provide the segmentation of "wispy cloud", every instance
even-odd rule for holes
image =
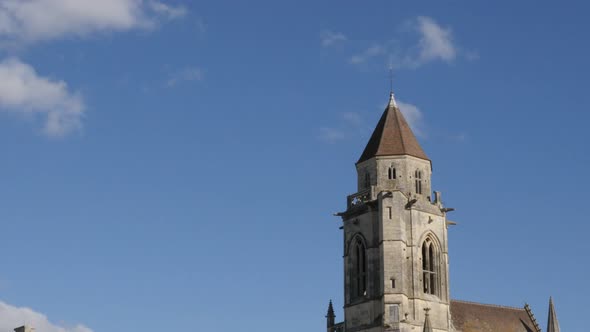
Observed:
[[[166,83],[167,87],[172,87],[182,82],[195,81],[199,81],[203,79],[203,73],[201,69],[197,67],[186,67],[172,74],[168,79]]]
[[[339,115],[339,118],[334,126],[327,126],[319,128],[319,133],[318,138],[323,142],[332,144],[348,139],[357,135],[364,130],[368,130],[365,124],[365,121],[361,114],[354,112],[344,112]]]
[[[424,63],[436,60],[451,61],[455,59],[457,53],[455,45],[453,43],[451,30],[448,28],[444,28],[431,18],[422,16],[417,18],[417,27],[421,36],[419,43],[420,52],[418,58],[419,62]]]
[[[81,324],[77,324],[69,327],[60,325],[50,322],[47,316],[41,313],[37,312],[30,308],[24,307],[18,307],[7,304],[3,302],[0,302],[0,331],[11,331],[15,328],[23,325],[23,322],[33,327],[40,332],[93,332],[93,330]]]
[[[8,51],[13,47],[21,47],[40,42],[70,37],[85,37],[95,33],[132,30],[133,29],[151,29],[157,26],[160,21],[180,18],[187,14],[186,8],[152,0],[0,0],[0,47]],[[52,79],[38,75],[33,67],[15,58],[8,58],[0,63],[0,110],[30,115],[34,118],[41,116],[45,119],[43,132],[49,136],[63,136],[82,128],[83,115],[86,107],[80,94],[71,92],[64,81]],[[186,73],[177,79],[191,79],[190,73]]]
[[[459,48],[454,41],[452,30],[439,24],[432,18],[424,16],[420,16],[409,21],[404,24],[407,29],[399,29],[397,34],[390,41],[377,42],[349,58],[349,63],[356,65],[364,65],[376,60],[395,68],[399,68],[414,69],[435,61],[440,61],[449,63],[453,61],[460,55],[470,59],[474,59],[473,52],[460,52]]]
[[[43,40],[48,40],[71,36],[85,36],[96,32],[113,31],[121,31],[139,28],[150,28],[156,25],[160,18],[178,18],[186,15],[186,9],[182,7],[175,7],[158,1],[130,0],[26,0],[0,0],[0,39],[4,44],[21,43],[26,44]]]
[[[332,46],[338,43],[343,42],[347,40],[347,38],[343,33],[330,31],[329,30],[325,30],[320,33],[321,44],[323,47],[327,47]]]
[[[62,136],[81,128],[81,121],[86,107],[80,95],[71,92],[65,82],[54,80],[38,75],[34,68],[16,58],[10,58],[0,62],[0,110],[27,115],[40,116],[44,118],[44,125],[43,132],[49,136]]]
[[[355,55],[351,57],[349,62],[352,64],[363,64],[370,60],[371,59],[377,56],[385,54],[386,48],[380,45],[374,45],[365,50],[360,54]]]
[[[157,1],[150,1],[149,5],[152,10],[157,14],[164,16],[170,19],[174,19],[184,17],[188,12],[186,8],[182,6],[173,6]]]
[[[407,103],[401,101],[397,101],[397,104],[404,117],[408,123],[412,130],[415,135],[422,138],[426,138],[426,134],[424,128],[424,119],[422,111],[415,105]]]

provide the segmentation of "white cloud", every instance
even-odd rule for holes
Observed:
[[[412,104],[402,102],[398,100],[397,103],[398,106],[412,130],[416,136],[424,138],[426,135],[424,129],[424,125],[423,114],[418,107]]]
[[[347,38],[343,33],[337,32],[329,31],[325,30],[327,31],[322,31],[320,35],[321,43],[322,47],[327,47],[335,45],[336,43],[343,42],[347,40]]]
[[[0,0],[0,47],[6,48],[72,36],[83,37],[94,33],[135,29],[153,28],[163,19],[176,19],[184,16],[188,13],[185,7],[170,5],[154,0]],[[62,136],[80,128],[85,106],[81,96],[70,92],[66,83],[39,76],[33,68],[17,59],[11,58],[0,62],[0,109],[25,114],[41,115],[45,118],[44,133],[50,136]],[[177,79],[194,79],[197,74],[187,72]]]
[[[38,332],[93,332],[93,330],[83,325],[74,325],[70,327],[57,325],[49,321],[46,315],[43,314],[26,307],[18,307],[10,305],[0,301],[0,331],[11,331],[15,328],[23,325],[23,323],[33,327]]]
[[[372,58],[384,54],[386,50],[384,46],[379,45],[375,45],[370,47],[360,54],[351,57],[350,59],[350,63],[355,64],[361,64],[365,63]]]
[[[340,141],[345,140],[372,129],[367,126],[365,120],[360,113],[353,112],[344,112],[339,115],[340,119],[335,126],[319,128],[319,139],[327,143],[336,143]]]
[[[421,37],[419,43],[420,50],[419,59],[420,62],[427,62],[435,60],[451,61],[455,59],[457,53],[452,40],[452,34],[450,29],[445,29],[435,22],[432,18],[422,16],[417,18],[417,27]]]
[[[163,15],[171,19],[179,18],[185,16],[188,12],[186,8],[181,6],[175,7],[168,5],[158,1],[150,1],[150,6],[152,10],[156,13]]]
[[[363,51],[359,54],[352,56],[349,60],[350,64],[359,65],[370,63],[369,61],[377,59],[384,63],[387,61],[390,67],[395,68],[408,68],[413,69],[435,61],[451,62],[456,59],[458,55],[463,55],[469,59],[474,59],[476,53],[465,52],[461,53],[454,42],[451,29],[443,27],[430,17],[421,16],[409,21],[404,25],[410,29],[402,29],[398,31],[411,32],[410,34],[398,34],[391,40],[384,42],[378,42]]]
[[[45,118],[44,133],[49,136],[63,136],[73,131],[81,129],[81,119],[85,110],[85,106],[81,97],[77,94],[70,92],[65,82],[52,80],[38,75],[32,67],[15,58],[11,58],[0,62],[0,110],[26,115],[41,116]]]
[[[203,79],[203,74],[201,69],[196,67],[187,67],[171,75],[166,83],[167,86],[170,87],[174,86],[178,83],[188,81],[198,81]]]
[[[153,27],[159,18],[175,18],[183,16],[187,11],[182,7],[173,7],[157,1],[129,0],[0,0],[0,39],[5,43],[29,43],[42,40],[49,40],[69,36],[84,36],[92,33],[104,31],[119,31],[137,28],[146,28]]]

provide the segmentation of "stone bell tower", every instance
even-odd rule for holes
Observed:
[[[428,331],[449,331],[451,326],[448,268],[447,221],[445,213],[451,209],[444,208],[438,192],[431,193],[431,181],[432,165],[397,106],[392,92],[389,102],[356,166],[358,189],[356,193],[347,197],[347,210],[337,214],[342,217],[344,238],[344,323],[334,324],[333,330],[349,332],[422,331],[427,325]]]

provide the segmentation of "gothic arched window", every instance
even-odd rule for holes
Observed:
[[[420,170],[416,170],[415,173],[415,181],[416,193],[418,194],[422,194],[422,171]]]
[[[367,264],[366,249],[361,239],[357,238],[354,242],[352,248],[352,255],[351,288],[351,294],[353,299],[356,298],[361,297],[366,295],[367,285]]]
[[[437,265],[438,267],[437,251],[434,243],[430,239],[426,239],[422,246],[422,261],[423,279],[423,283],[424,293],[436,295],[438,290],[437,284],[438,282]]]
[[[393,165],[389,167],[388,172],[388,178],[391,180],[396,179],[396,170],[394,166]]]

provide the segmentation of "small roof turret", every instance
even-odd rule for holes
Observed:
[[[560,332],[559,324],[558,322],[556,313],[553,302],[551,297],[550,296],[549,305],[548,321],[547,326],[547,332]]]
[[[327,331],[331,331],[335,324],[335,315],[332,303],[332,301],[330,300],[326,317],[327,321]]]
[[[333,307],[332,300],[330,300],[326,318],[333,318],[335,317],[335,313]]]

